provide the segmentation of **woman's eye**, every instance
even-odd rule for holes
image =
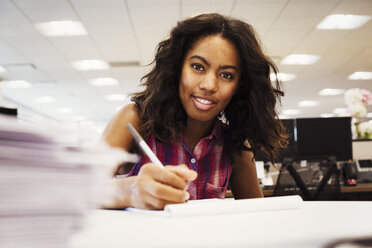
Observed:
[[[235,77],[230,73],[221,73],[221,76],[226,79],[232,79]]]
[[[202,71],[204,70],[203,66],[202,66],[199,64],[192,64],[192,67],[197,70]]]

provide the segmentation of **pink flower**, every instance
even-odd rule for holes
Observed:
[[[363,103],[368,104],[366,105],[371,105],[372,103],[372,95],[369,91],[364,89],[360,89],[360,93],[361,93],[363,100],[362,98]]]

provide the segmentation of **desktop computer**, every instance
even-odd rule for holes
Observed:
[[[296,119],[296,130],[297,136],[296,145],[296,155],[300,157],[336,156],[337,161],[349,161],[353,159],[352,148],[351,117],[337,117],[335,118],[302,118]]]

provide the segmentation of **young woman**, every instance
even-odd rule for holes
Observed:
[[[278,119],[275,106],[281,93],[278,80],[273,88],[269,72],[278,73],[275,65],[263,53],[253,28],[244,22],[216,14],[204,14],[180,22],[171,32],[170,37],[159,44],[151,72],[143,77],[145,90],[132,96],[133,104],[127,105],[111,120],[103,136],[108,144],[133,152],[136,148],[133,138],[125,126],[129,121],[141,134],[162,163],[168,165],[161,169],[149,161],[148,156],[142,155],[126,178],[114,179],[122,191],[120,196],[111,207],[119,208],[129,206],[152,209],[162,209],[167,203],[179,203],[190,199],[223,198],[229,183],[235,199],[262,197],[256,173],[254,153],[261,149],[273,159],[279,148],[286,146],[286,137],[285,130]]]

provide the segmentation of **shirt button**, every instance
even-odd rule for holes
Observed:
[[[196,161],[195,157],[194,159],[193,157],[190,161],[192,161],[190,162],[194,164]]]

